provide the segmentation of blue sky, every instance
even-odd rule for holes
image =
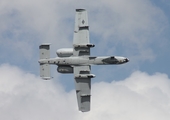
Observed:
[[[62,99],[68,99],[67,103],[75,101],[73,105],[69,110],[73,110],[73,115],[77,115],[76,110],[77,112],[74,89],[73,75],[63,75],[56,72],[57,66],[52,66],[52,75],[54,78],[48,85],[39,79],[39,66],[38,62],[39,56],[39,45],[44,42],[51,43],[51,57],[56,57],[56,49],[67,47],[72,47],[74,25],[75,13],[75,8],[85,8],[88,12],[90,31],[90,41],[96,45],[95,47],[91,49],[91,55],[94,56],[115,55],[128,57],[131,61],[126,64],[118,66],[92,66],[92,73],[97,76],[92,81],[93,87],[92,85],[93,94],[98,94],[97,88],[103,85],[108,88],[100,89],[100,92],[107,91],[115,93],[114,89],[124,95],[121,91],[126,91],[125,89],[132,91],[141,96],[144,97],[144,104],[149,104],[151,110],[155,108],[153,103],[161,102],[164,107],[165,101],[167,103],[165,108],[161,107],[167,112],[163,114],[170,113],[170,103],[166,101],[170,100],[169,87],[164,83],[170,83],[170,74],[169,70],[170,52],[169,45],[170,47],[170,17],[169,13],[170,9],[170,2],[167,0],[137,0],[139,1],[131,0],[96,1],[85,1],[75,0],[71,1],[65,0],[61,1],[57,0],[50,0],[46,1],[34,0],[27,1],[17,0],[13,1],[9,0],[2,0],[0,6],[0,55],[0,69],[3,74],[3,79],[0,84],[5,87],[9,82],[12,88],[6,87],[7,88],[2,87],[0,90],[3,100],[8,100],[12,103],[17,101],[14,100],[16,94],[21,95],[20,99],[23,100],[23,94],[27,94],[24,97],[29,100],[32,100],[29,95],[36,89],[29,86],[41,84],[37,91],[47,88],[48,90],[42,92],[36,92],[35,95],[43,96],[44,92],[50,94],[63,95]],[[25,86],[26,83],[29,83],[27,87],[31,92],[27,91],[22,93],[17,93],[16,86]],[[102,113],[101,111],[97,111],[93,104],[92,108],[96,113],[87,113],[90,119]],[[111,118],[118,118],[116,117],[121,111],[115,111],[115,116],[107,111],[107,107],[103,105],[103,110],[106,110],[108,114],[111,114]],[[133,101],[134,96],[138,99],[139,96],[135,96],[130,93],[131,98],[127,96],[121,98],[126,100],[127,97]],[[155,101],[155,98],[160,98],[161,94],[166,100],[164,101]],[[93,97],[94,101],[101,96],[95,95]],[[50,100],[46,101],[44,97],[45,105],[50,104]],[[3,109],[9,109],[5,102]],[[24,105],[28,102],[24,102],[21,104],[18,103],[19,106]],[[162,111],[158,111],[154,113],[157,113],[161,116]],[[81,116],[86,119],[85,115],[80,114],[77,116]],[[8,74],[13,74],[16,73],[13,78]],[[146,91],[152,96],[148,98]],[[63,106],[63,112],[67,107],[68,106]],[[34,79],[29,82],[28,77]],[[113,99],[117,99],[119,98],[113,95]],[[36,97],[34,101],[38,101],[39,97]],[[146,82],[147,86],[141,81],[142,80]],[[18,118],[23,118],[19,113]],[[131,112],[126,115],[131,117]],[[59,93],[53,92],[59,89]],[[24,76],[29,76],[26,78],[21,78]],[[153,88],[153,83],[157,87]],[[154,101],[151,105],[149,101]],[[16,107],[11,105],[11,109]],[[24,88],[20,87],[21,92]],[[141,86],[137,84],[142,82]],[[168,88],[163,90],[164,86]],[[2,95],[3,92],[7,98]],[[133,86],[133,84],[137,85],[138,87]],[[48,97],[52,99],[52,95]],[[9,96],[14,93],[14,96]],[[121,120],[124,118],[118,117]],[[52,87],[50,90],[48,88],[48,87]],[[113,89],[110,87],[117,87]],[[8,82],[4,83],[3,80]],[[155,95],[158,91],[159,94]],[[59,118],[57,116],[53,118]],[[122,107],[116,106],[117,108]],[[132,113],[134,112],[132,108]]]

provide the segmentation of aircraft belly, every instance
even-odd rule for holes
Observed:
[[[89,60],[90,65],[91,64],[98,65],[103,65],[105,63],[102,62],[103,58],[104,57],[91,57]]]
[[[88,59],[86,58],[75,57],[77,58],[72,58],[70,62],[71,65],[87,65],[88,63]]]

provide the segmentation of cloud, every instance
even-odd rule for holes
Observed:
[[[0,88],[0,97],[1,95],[0,104],[0,119],[11,120],[11,119],[26,120],[30,119],[34,120],[39,119],[59,119],[61,118],[66,119],[65,112],[70,116],[70,111],[75,111],[76,106],[76,101],[72,98],[76,96],[72,93],[67,93],[63,90],[62,86],[58,83],[54,85],[54,81],[44,81],[42,80],[38,77],[32,74],[27,73],[23,71],[17,67],[8,65],[9,64],[5,64],[0,66],[1,75]]]
[[[119,51],[124,51],[123,54],[127,54],[127,55],[132,57],[135,56],[135,61],[138,61],[153,60],[156,56],[154,52],[153,48],[151,45],[155,44],[158,48],[161,44],[160,40],[162,36],[163,31],[166,31],[166,27],[168,26],[168,20],[165,15],[163,11],[159,8],[155,6],[149,1],[137,1],[131,0],[127,1],[125,0],[121,1],[115,0],[113,1],[108,1],[102,2],[104,7],[98,6],[102,9],[96,9],[96,14],[92,15],[91,22],[92,20],[92,27],[91,27],[93,34],[94,34],[101,37],[98,38],[100,47],[98,48],[107,48],[109,45],[109,48],[113,48],[114,54],[117,53],[122,53]],[[143,53],[147,53],[147,55],[143,57]],[[116,47],[117,49],[114,48]]]
[[[12,66],[8,64],[4,64],[0,66],[1,79],[0,84],[0,119],[11,120],[27,120],[29,119],[34,120],[41,119],[43,120],[48,119],[52,120],[56,119],[60,119],[64,120],[68,119],[73,120],[86,119],[101,120],[105,119],[128,120],[152,120],[150,119],[158,120],[163,119],[168,120],[170,116],[170,80],[166,74],[160,73],[156,73],[152,75],[148,75],[147,73],[139,71],[134,72],[129,77],[124,80],[120,81],[113,81],[110,83],[104,82],[94,83],[92,86],[92,92],[91,111],[86,113],[82,113],[78,111],[76,98],[75,91],[66,92],[61,84],[57,82],[53,83],[56,78],[50,81],[43,81],[38,77],[32,74],[26,72],[15,66]]]
[[[96,45],[94,49],[92,49],[92,55],[119,55],[128,57],[131,61],[126,65],[120,66],[115,69],[107,68],[111,75],[114,71],[116,79],[123,78],[129,73],[135,69],[140,69],[142,62],[147,60],[154,61],[156,57],[168,60],[165,56],[158,56],[162,53],[166,54],[165,46],[162,44],[166,44],[165,38],[163,39],[164,35],[162,34],[168,25],[167,17],[162,9],[154,5],[153,2],[145,0],[137,0],[139,1],[131,0],[121,0],[123,1],[116,0],[108,1],[110,0],[101,1],[91,0],[87,1],[73,0],[72,1],[66,0],[31,0],[27,1],[17,0],[1,0],[0,5],[0,45],[1,43],[0,52],[0,63],[8,63],[19,66],[26,71],[32,71],[35,75],[40,70],[37,62],[39,58],[39,52],[38,47],[41,43],[46,42],[52,43],[51,48],[51,57],[56,57],[55,51],[59,48],[66,47],[72,47],[72,42],[74,26],[75,8],[86,8],[89,16],[90,34],[91,42]],[[94,70],[95,74],[99,74],[105,70],[105,68]],[[108,71],[105,76],[110,76]],[[157,62],[154,66],[160,65]],[[123,75],[119,74],[120,72],[124,73]],[[162,49],[158,49],[160,45]],[[157,72],[158,70],[152,70]]]
[[[67,0],[62,1],[56,0],[31,0],[27,1],[17,0],[14,1],[10,0],[1,0],[0,15],[1,16],[0,23],[0,32],[1,44],[6,48],[12,47],[13,49],[7,50],[12,54],[14,52],[20,57],[21,54],[25,58],[30,60],[36,55],[35,52],[37,46],[43,42],[50,42],[54,44],[56,48],[52,48],[52,51],[56,51],[59,47],[72,47],[72,42],[74,26],[74,21],[75,13],[74,9],[81,7],[86,8],[89,13],[89,17],[90,31],[92,34],[92,41],[98,46],[96,51],[102,47],[103,49],[103,53],[106,53],[105,49],[110,53],[107,49],[110,44],[117,48],[117,49],[114,48],[114,53],[112,52],[110,54],[121,53],[117,46],[122,46],[122,52],[127,55],[136,56],[135,59],[139,61],[140,60],[153,60],[156,56],[153,51],[151,47],[151,43],[157,43],[161,37],[161,34],[165,29],[167,25],[167,21],[166,17],[161,9],[153,5],[150,1],[144,0],[135,1],[133,0],[125,1],[127,0],[118,1],[120,0],[108,1],[89,1],[84,2],[77,0],[71,2]],[[22,53],[18,55],[18,51],[22,51]],[[147,56],[143,56],[143,53],[147,53]],[[110,46],[112,50],[113,46]]]

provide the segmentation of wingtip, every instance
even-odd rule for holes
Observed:
[[[87,11],[85,9],[76,9],[76,12],[80,12]]]
[[[44,80],[49,80],[53,78],[54,77],[40,77]]]

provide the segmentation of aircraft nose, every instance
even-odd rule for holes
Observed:
[[[129,62],[129,59],[127,58],[126,57],[125,62]]]

